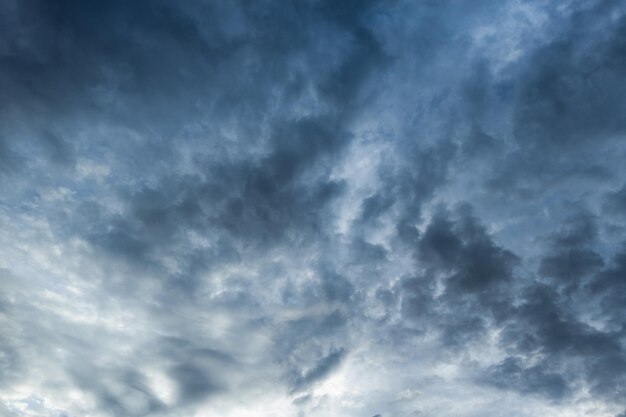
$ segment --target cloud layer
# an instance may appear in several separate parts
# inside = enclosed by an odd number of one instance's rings
[[[618,2],[518,0],[504,1],[211,1],[167,2],[6,0],[0,4],[0,324],[0,414],[10,417],[257,416],[430,416],[434,417],[559,416],[617,417],[626,414],[626,143],[626,8]]]

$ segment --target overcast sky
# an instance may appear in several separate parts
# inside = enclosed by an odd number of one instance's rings
[[[14,417],[625,417],[626,411],[626,2],[605,0],[262,0],[256,1],[0,0],[0,416]]]

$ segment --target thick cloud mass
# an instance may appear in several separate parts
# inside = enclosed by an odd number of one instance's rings
[[[617,417],[626,415],[626,51],[626,4],[618,1],[477,0],[407,1],[306,0],[212,1],[3,0],[0,9],[0,415],[10,417],[268,416]]]

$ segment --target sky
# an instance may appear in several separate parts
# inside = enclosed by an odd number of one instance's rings
[[[626,2],[603,0],[184,0],[0,0],[0,416],[14,417],[626,417]]]

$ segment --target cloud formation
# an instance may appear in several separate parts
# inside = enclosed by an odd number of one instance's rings
[[[0,414],[10,417],[233,416],[565,416],[620,417],[626,408],[626,186],[624,182],[626,87],[626,8],[618,2],[478,1],[210,1],[166,2],[8,0],[0,4],[0,323]]]

